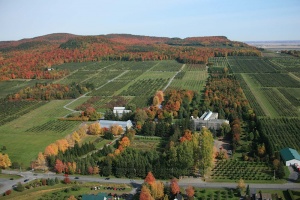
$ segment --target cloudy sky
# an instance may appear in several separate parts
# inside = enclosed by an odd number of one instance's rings
[[[81,35],[97,35],[113,33],[122,33],[152,36],[179,37],[183,38],[197,36],[227,36],[230,40],[243,41],[290,40],[300,40],[300,0],[0,0],[0,41],[15,40],[34,37],[52,33],[69,33]]]

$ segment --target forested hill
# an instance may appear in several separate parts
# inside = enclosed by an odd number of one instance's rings
[[[241,42],[232,41],[223,36],[197,37],[192,37],[183,39],[177,38],[158,37],[123,34],[113,34],[93,36],[84,36],[62,33],[56,33],[29,39],[24,39],[17,41],[6,41],[0,42],[0,80],[7,80],[17,78],[21,78],[30,79],[34,78],[41,79],[50,79],[57,78],[67,74],[57,71],[48,71],[47,69],[54,65],[71,62],[97,61],[106,60],[140,61],[173,59],[183,63],[206,63],[209,57],[233,55],[246,55],[259,56],[260,54],[256,48]]]

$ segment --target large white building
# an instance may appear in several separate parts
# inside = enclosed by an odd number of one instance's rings
[[[290,148],[285,148],[280,150],[281,157],[283,160],[286,166],[296,165],[300,166],[300,156],[298,152],[294,149]]]
[[[126,121],[121,121],[105,120],[99,120],[99,121],[101,128],[108,128],[108,129],[112,126],[114,125],[118,125],[122,127],[125,132],[126,128],[129,129],[132,127],[132,122],[130,120]]]
[[[200,118],[196,117],[198,118],[191,117],[194,123],[194,126],[195,130],[201,130],[202,127],[207,127],[205,128],[219,130],[222,124],[224,123],[229,124],[229,121],[227,120],[222,119],[218,119],[218,113],[215,113],[211,111],[207,111],[209,112],[205,112]]]

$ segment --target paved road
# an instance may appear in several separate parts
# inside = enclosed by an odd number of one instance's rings
[[[19,182],[24,183],[25,178],[31,181],[35,179],[46,178],[56,178],[63,179],[65,176],[57,174],[51,172],[42,174],[38,174],[35,176],[33,172],[29,171],[25,172],[2,170],[2,173],[9,174],[15,174],[22,175],[22,178],[15,180],[0,179],[0,194],[4,193],[7,190],[11,189],[13,185]],[[204,188],[236,188],[237,183],[219,183],[205,182],[198,178],[186,178],[178,180],[181,187],[186,187],[190,185],[195,187]],[[104,176],[98,178],[86,176],[70,175],[70,180],[78,180],[74,178],[77,176],[79,177],[78,181],[87,182],[111,183],[118,183],[131,184],[135,188],[139,187],[143,182],[143,180],[134,180],[126,179],[112,178],[109,180],[105,180]],[[300,190],[300,184],[294,183],[289,182],[284,184],[249,184],[250,188],[258,189],[271,189],[278,190],[295,189]],[[167,185],[170,183],[167,181],[162,181]]]

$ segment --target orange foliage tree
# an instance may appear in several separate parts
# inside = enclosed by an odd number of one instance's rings
[[[58,147],[56,143],[52,143],[46,147],[44,153],[44,154],[46,157],[52,155],[57,155],[58,153]]]
[[[178,184],[178,180],[175,178],[173,178],[170,183],[171,194],[172,193],[174,195],[179,193],[180,192],[180,188]]]
[[[186,195],[187,195],[189,199],[193,199],[194,195],[195,192],[193,187],[192,186],[188,186],[185,191],[186,191]]]

